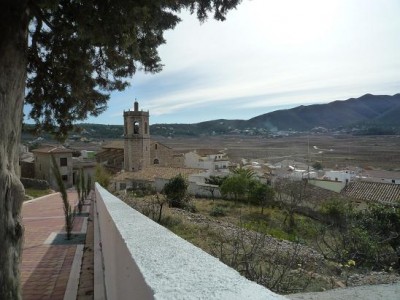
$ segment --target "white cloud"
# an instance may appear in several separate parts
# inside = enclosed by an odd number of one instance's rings
[[[210,19],[201,26],[194,16],[182,13],[183,22],[166,34],[167,44],[159,49],[165,67],[162,73],[155,75],[137,75],[132,82],[132,89],[111,101],[110,108],[119,112],[137,96],[145,109],[149,109],[152,115],[174,115],[174,122],[181,111],[186,113],[191,108],[210,109],[210,119],[215,108],[229,105],[229,109],[256,109],[269,108],[275,105],[299,104],[315,102],[323,102],[360,96],[365,93],[391,94],[398,92],[400,73],[400,40],[398,36],[400,25],[398,14],[400,2],[393,0],[376,1],[372,0],[302,0],[255,0],[242,2],[235,11],[229,13],[225,22],[217,22]],[[231,99],[251,99],[247,101],[235,101]],[[182,120],[191,116],[181,115]]]

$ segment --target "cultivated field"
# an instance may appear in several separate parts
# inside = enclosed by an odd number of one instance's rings
[[[206,148],[225,149],[231,160],[239,162],[241,158],[254,159],[258,159],[273,162],[289,159],[306,162],[309,158],[310,162],[321,161],[324,167],[335,168],[341,168],[349,166],[358,166],[364,168],[379,168],[387,170],[396,170],[400,171],[400,136],[366,136],[336,135],[311,135],[309,136],[296,136],[277,138],[270,138],[247,136],[236,136],[194,137],[192,138],[180,137],[169,139],[161,137],[154,137],[152,138],[175,149],[193,149]]]

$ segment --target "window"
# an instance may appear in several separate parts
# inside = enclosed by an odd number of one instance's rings
[[[158,159],[154,159],[154,164],[159,164],[159,160]]]
[[[62,180],[64,181],[68,181],[68,175],[62,175]]]
[[[133,125],[134,129],[134,134],[139,134],[139,129],[140,125],[138,121],[134,121]]]
[[[68,165],[68,161],[67,158],[60,158],[60,166],[67,166]]]
[[[158,144],[155,144],[155,150],[159,149],[158,148]]]

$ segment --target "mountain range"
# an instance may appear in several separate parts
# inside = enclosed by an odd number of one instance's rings
[[[357,98],[352,98],[340,101],[334,101],[326,104],[302,105],[291,109],[279,110],[257,116],[248,120],[231,120],[221,119],[192,124],[154,124],[150,126],[151,135],[172,136],[188,136],[234,134],[274,134],[280,131],[302,132],[314,130],[340,131],[355,134],[400,134],[400,93],[392,96],[367,94]],[[123,134],[123,125],[78,124],[77,127],[81,129],[80,133],[70,132],[70,138],[79,138],[83,137],[99,139],[110,139],[121,138]],[[32,139],[33,137],[28,130],[33,126],[25,123],[23,131],[23,139]],[[46,138],[51,138],[47,133]]]
[[[356,127],[362,130],[370,130],[371,128],[392,129],[400,129],[400,94],[396,94],[392,96],[386,95],[377,95],[367,94],[357,98],[352,98],[345,100],[338,100],[326,104],[302,105],[291,109],[279,110],[257,116],[248,120],[231,120],[221,119],[192,124],[155,124],[151,126],[151,133],[157,135],[166,135],[170,134],[183,135],[193,135],[204,134],[212,132],[216,134],[224,134],[237,131],[243,132],[247,130],[263,132],[290,131],[308,131],[318,127],[322,127],[328,130],[347,129]]]

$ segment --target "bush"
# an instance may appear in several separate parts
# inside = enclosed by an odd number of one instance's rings
[[[178,218],[173,216],[165,216],[160,220],[160,224],[170,229],[182,223],[181,219]]]
[[[95,182],[97,182],[102,186],[105,188],[108,188],[109,183],[110,185],[111,176],[108,172],[102,165],[98,164],[96,166],[94,178],[95,180]]]
[[[185,206],[185,208],[184,209],[192,213],[197,213],[198,211],[194,203],[192,202],[188,202]]]
[[[169,206],[172,207],[180,208],[185,209],[186,206],[189,200],[189,198],[187,194],[187,190],[188,184],[181,174],[179,174],[173,178],[168,181],[168,182],[164,187],[163,191],[166,196]]]
[[[211,216],[215,217],[226,216],[226,212],[224,208],[220,206],[215,206],[211,209],[210,213],[210,217]]]

